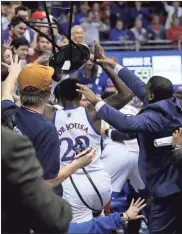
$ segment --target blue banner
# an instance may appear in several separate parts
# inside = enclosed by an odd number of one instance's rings
[[[181,51],[173,50],[167,50],[163,51],[138,51],[140,52],[132,51],[128,52],[112,51],[113,52],[107,51],[107,55],[110,57],[114,57],[117,59],[118,63],[129,68],[131,70],[140,78],[146,83],[149,79],[150,77],[155,75],[162,76],[168,78],[172,82],[174,86],[178,85],[176,86],[182,85],[182,55]]]

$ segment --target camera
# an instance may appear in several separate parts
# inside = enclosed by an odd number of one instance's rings
[[[76,154],[78,154],[85,150],[87,148],[85,144],[80,140],[76,140],[76,142],[74,146],[73,145],[73,150],[74,150]]]

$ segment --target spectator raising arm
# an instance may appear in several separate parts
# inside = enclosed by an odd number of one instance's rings
[[[2,91],[2,101],[5,100],[9,100],[14,101],[13,96],[14,89],[18,76],[22,69],[22,60],[19,60],[18,62],[18,55],[15,55],[15,58],[13,62],[13,59],[12,52],[10,57],[11,59],[11,64],[9,65],[5,63],[2,63],[2,65],[7,67],[9,71],[9,75],[8,76],[5,80],[3,84]]]

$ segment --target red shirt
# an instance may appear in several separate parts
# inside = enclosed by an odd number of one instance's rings
[[[28,56],[27,57],[26,61],[27,59],[27,63],[33,63],[38,57],[42,56],[44,52],[41,51],[37,49],[35,49],[35,51],[34,55]]]
[[[167,32],[167,39],[170,40],[178,40],[182,39],[182,26],[178,27],[171,27]]]

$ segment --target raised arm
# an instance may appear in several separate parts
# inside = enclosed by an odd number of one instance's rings
[[[118,93],[109,97],[103,100],[106,102],[106,103],[115,108],[119,110],[120,109],[124,107],[134,96],[134,95],[131,91],[118,76],[110,66],[106,65],[102,65],[103,70],[105,71],[112,81]]]
[[[165,119],[162,115],[162,114],[156,111],[149,111],[149,110],[144,113],[139,114],[135,116],[128,116],[120,112],[106,104],[103,101],[97,102],[95,98],[96,103],[95,107],[97,112],[97,116],[107,122],[117,130],[120,131],[133,133],[150,132],[158,132],[165,128],[168,124],[168,120]]]
[[[99,63],[108,76],[109,76],[113,83],[118,93],[109,97],[106,99],[104,101],[113,107],[117,109],[120,109],[126,105],[133,97],[134,96],[130,89],[126,86],[114,71],[108,64],[100,63]],[[96,61],[99,61],[99,59],[103,59],[105,60],[107,58],[103,49],[102,46],[95,42],[95,48],[94,57]],[[117,64],[117,63],[114,59],[110,59],[114,62],[113,63]]]
[[[128,87],[142,102],[144,99],[144,95],[146,87],[145,83],[132,72],[129,69],[118,64],[112,59],[106,57],[103,59],[99,59],[98,62],[109,65],[113,68],[114,68],[114,71],[119,77]]]
[[[76,90],[85,95],[86,98],[92,103],[95,108],[97,112],[97,117],[104,120],[110,125],[114,127],[117,130],[125,132],[137,133],[144,132],[158,132],[167,127],[168,125],[169,120],[163,115],[159,112],[153,110],[149,110],[135,116],[129,116],[124,114],[112,107],[108,105],[103,101],[97,98],[95,94],[87,87],[80,87],[80,85],[77,85],[81,88]]]
[[[13,95],[14,90],[15,86],[18,76],[22,69],[22,60],[18,61],[18,55],[15,55],[15,58],[13,62],[13,60],[12,53],[11,56],[11,64],[9,65],[5,63],[2,63],[2,65],[7,67],[9,71],[9,75],[8,76],[3,83],[2,90],[2,101],[5,100],[10,100],[14,102]]]
[[[162,2],[164,6],[165,11],[169,13],[172,7],[173,6],[168,5],[168,3],[164,1],[165,2]]]

